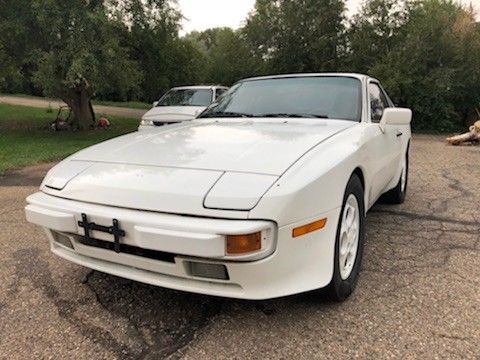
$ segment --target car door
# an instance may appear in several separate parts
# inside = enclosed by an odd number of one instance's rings
[[[370,121],[368,128],[370,146],[368,146],[371,152],[370,156],[371,168],[373,174],[369,196],[369,205],[371,205],[387,190],[387,186],[392,182],[397,174],[401,156],[402,143],[400,137],[403,135],[397,126],[380,124],[384,109],[394,106],[393,105],[378,82],[372,80],[368,82],[369,112]]]

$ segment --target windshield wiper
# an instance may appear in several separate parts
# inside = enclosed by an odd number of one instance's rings
[[[247,118],[254,117],[254,115],[245,113],[235,112],[209,112],[198,117],[201,118],[217,118],[215,117],[222,118],[232,118],[236,117]]]
[[[289,114],[291,113],[270,113],[268,114],[261,114],[256,116],[256,117],[265,118],[316,118],[327,119],[330,118],[326,115],[312,114],[304,113],[294,114],[296,113]]]

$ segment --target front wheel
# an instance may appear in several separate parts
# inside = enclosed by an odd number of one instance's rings
[[[342,209],[338,225],[336,237],[334,261],[334,272],[331,282],[327,288],[328,295],[332,300],[340,302],[346,300],[351,294],[356,286],[361,266],[363,252],[364,236],[365,236],[364,229],[365,209],[364,202],[364,190],[361,182],[358,176],[354,174],[349,180],[344,197]]]

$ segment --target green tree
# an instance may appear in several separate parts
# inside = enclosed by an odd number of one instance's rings
[[[259,64],[253,56],[251,52],[242,30],[235,31],[229,28],[215,28],[200,32],[194,32],[187,35],[186,39],[190,41],[203,56],[204,59],[203,64],[204,67],[203,76],[204,81],[208,83],[231,85],[242,78],[258,74],[260,70]]]
[[[36,51],[44,46],[45,42],[42,31],[36,20],[36,14],[32,11],[31,0],[1,0],[0,5],[0,71],[2,73],[3,83],[2,90],[8,92],[22,92],[40,95],[41,91],[32,83],[32,75],[35,70],[38,57]]]
[[[177,38],[173,44],[172,49],[172,55],[170,59],[168,70],[168,75],[171,86],[192,85],[203,82],[205,78],[205,73],[206,69],[205,60],[201,51],[193,44],[189,40],[182,38]]]
[[[94,124],[94,116],[90,104],[90,98],[97,91],[107,91],[112,88],[125,94],[135,89],[139,82],[140,75],[135,62],[130,59],[127,48],[121,46],[108,16],[108,9],[104,1],[62,0],[35,0],[31,2],[32,10],[36,15],[35,19],[46,41],[44,48],[38,50],[38,69],[35,73],[35,81],[42,89],[45,95],[58,97],[65,101],[71,108],[74,115],[73,124],[74,128],[85,129]]]
[[[405,35],[404,26],[408,18],[408,7],[405,1],[391,0],[372,0],[364,2],[358,14],[354,15],[350,21],[350,25],[347,32],[348,54],[347,67],[352,71],[363,73],[368,73],[383,57],[388,55],[393,49],[400,45],[403,40]]]
[[[12,79],[16,73],[15,66],[12,59],[7,55],[4,49],[4,47],[0,42],[0,91],[6,88],[9,81],[11,82]]]
[[[143,72],[140,83],[140,98],[149,101],[157,100],[160,95],[171,87],[186,82],[195,81],[197,64],[196,49],[192,48],[188,42],[178,38],[178,34],[182,17],[179,11],[172,6],[172,1],[164,0],[132,0],[124,1],[116,0],[111,2],[111,13],[117,24],[117,30],[123,46],[129,49],[129,53],[138,63]],[[100,94],[105,97],[111,98],[113,94]]]
[[[345,2],[341,0],[257,0],[254,10],[247,20],[245,31],[248,40],[256,57],[266,62],[267,69],[273,72],[305,72],[334,71],[341,67],[345,45],[344,38]]]
[[[473,12],[450,0],[423,0],[410,5],[409,16],[403,30],[405,35],[401,42],[372,67],[370,73],[382,80],[388,90],[398,104],[410,107],[414,110],[414,125],[415,129],[444,131],[457,129],[462,126],[467,112],[477,107],[480,100],[480,40],[478,28]]]
[[[14,59],[14,70],[3,76],[9,90],[16,90],[15,82],[21,83],[24,90],[30,94],[40,88],[44,95],[62,98],[72,109],[74,114],[73,124],[74,128],[88,128],[94,120],[89,98],[94,95],[121,100],[148,96],[160,82],[167,82],[182,46],[178,44],[178,29],[181,16],[172,6],[170,0],[21,0],[5,0],[0,3],[0,32],[3,36],[1,41],[3,50],[0,56],[2,63]]]

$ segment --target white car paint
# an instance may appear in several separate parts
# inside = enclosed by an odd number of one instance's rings
[[[194,106],[156,106],[151,109],[141,117],[144,123],[148,121],[158,121],[164,123],[170,123],[179,122],[187,120],[192,120],[202,112],[206,107]]]
[[[165,124],[174,123],[191,120],[197,117],[200,113],[206,109],[206,106],[157,106],[158,102],[157,100],[152,108],[142,116],[141,125],[139,129],[148,129],[155,124]],[[211,102],[216,101],[218,90],[226,91],[228,88],[221,86],[185,86],[173,88],[169,91],[182,90],[211,90],[212,92]]]
[[[354,171],[361,171],[365,187],[365,205],[368,210],[383,193],[395,187],[399,181],[411,136],[410,125],[411,111],[394,108],[386,109],[381,123],[371,122],[368,83],[377,81],[366,76],[354,74],[307,74],[298,76],[333,76],[354,77],[362,82],[362,122],[327,119],[267,119],[243,118],[201,119],[123,136],[81,151],[66,159],[47,174],[40,191],[27,199],[26,215],[28,220],[45,228],[54,253],[77,264],[150,284],[199,293],[247,299],[267,299],[317,289],[328,285],[332,278],[335,239],[346,184]],[[83,245],[79,241],[85,230],[79,227],[82,213],[88,214],[91,220],[106,225],[117,219],[126,233],[122,244],[174,254],[174,262],[170,263]],[[261,251],[243,256],[225,255],[226,235],[248,234],[257,231],[262,231]],[[228,272],[228,281],[194,277],[188,270],[192,261],[224,265]],[[324,229],[297,238],[292,237],[292,229],[323,218],[329,219]],[[93,231],[95,238],[112,243],[110,234]],[[63,235],[70,239],[74,249],[65,246],[57,239]]]

